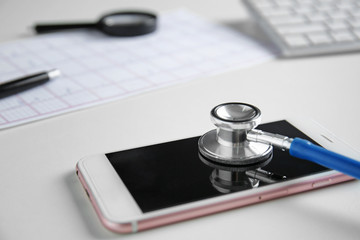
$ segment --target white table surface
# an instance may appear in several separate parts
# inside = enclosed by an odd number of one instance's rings
[[[112,151],[203,134],[213,127],[209,120],[209,111],[215,105],[229,101],[239,101],[254,104],[262,110],[264,122],[280,119],[295,112],[315,119],[360,152],[360,93],[360,53],[287,60],[275,60],[253,67],[204,78],[95,107],[0,131],[0,239],[182,239],[360,239],[360,183],[356,181],[263,203],[135,234],[125,235],[114,234],[102,227],[74,172],[76,162],[83,156],[95,153]],[[219,1],[211,0],[183,1],[139,0],[72,1],[20,0],[1,0],[0,5],[0,41],[5,42],[33,35],[29,28],[35,21],[78,20],[94,19],[102,13],[117,9],[132,8],[150,9],[159,12],[184,7],[213,21],[238,27],[242,31],[260,36],[243,7],[237,0]]]

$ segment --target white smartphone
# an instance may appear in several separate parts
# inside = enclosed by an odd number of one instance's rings
[[[256,179],[257,184],[230,190],[221,190],[212,176],[214,169],[200,160],[198,152],[198,137],[185,139],[110,153],[85,157],[78,162],[76,172],[98,216],[105,227],[114,232],[123,233],[135,232],[236,208],[327,186],[354,179],[336,171],[330,170],[311,162],[290,157],[288,153],[275,149],[270,163],[261,169],[265,179]],[[282,120],[259,125],[258,129],[291,137],[299,137],[310,140],[326,148],[355,158],[359,157],[358,153],[332,135],[318,124],[310,120],[292,121]],[[256,178],[248,177],[251,181]],[[267,181],[266,176],[272,181]]]

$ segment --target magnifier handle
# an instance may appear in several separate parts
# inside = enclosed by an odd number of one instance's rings
[[[98,26],[94,23],[73,23],[69,24],[36,24],[34,28],[37,33],[44,33],[51,32],[59,30],[75,29],[82,28],[95,28]]]
[[[360,180],[360,162],[356,160],[347,157],[331,151],[316,145],[306,140],[298,138],[294,138],[290,146],[289,152],[292,156],[303,159],[311,161],[331,169],[337,170],[341,172],[356,178]]]

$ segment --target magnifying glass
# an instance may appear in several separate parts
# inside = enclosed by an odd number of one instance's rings
[[[60,30],[65,30],[83,28],[89,28],[96,29],[108,35],[113,36],[137,36],[147,34],[152,32],[156,30],[157,22],[157,18],[155,14],[147,12],[131,11],[123,11],[121,12],[117,12],[105,15],[98,20],[98,22],[92,23],[76,23],[54,24],[38,24],[34,26],[36,33],[45,33],[52,32]]]

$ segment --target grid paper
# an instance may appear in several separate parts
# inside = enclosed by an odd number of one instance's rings
[[[185,10],[178,10],[162,14],[159,19],[157,32],[148,35],[128,38],[119,38],[106,36],[96,30],[88,30],[72,31],[42,35],[14,42],[0,44],[0,82],[25,75],[57,68],[61,71],[62,76],[38,87],[4,99],[0,99],[0,129],[9,127],[92,106],[167,86],[172,85],[238,68],[246,67],[266,61],[275,57],[269,50],[238,32],[224,26],[209,22]]]

